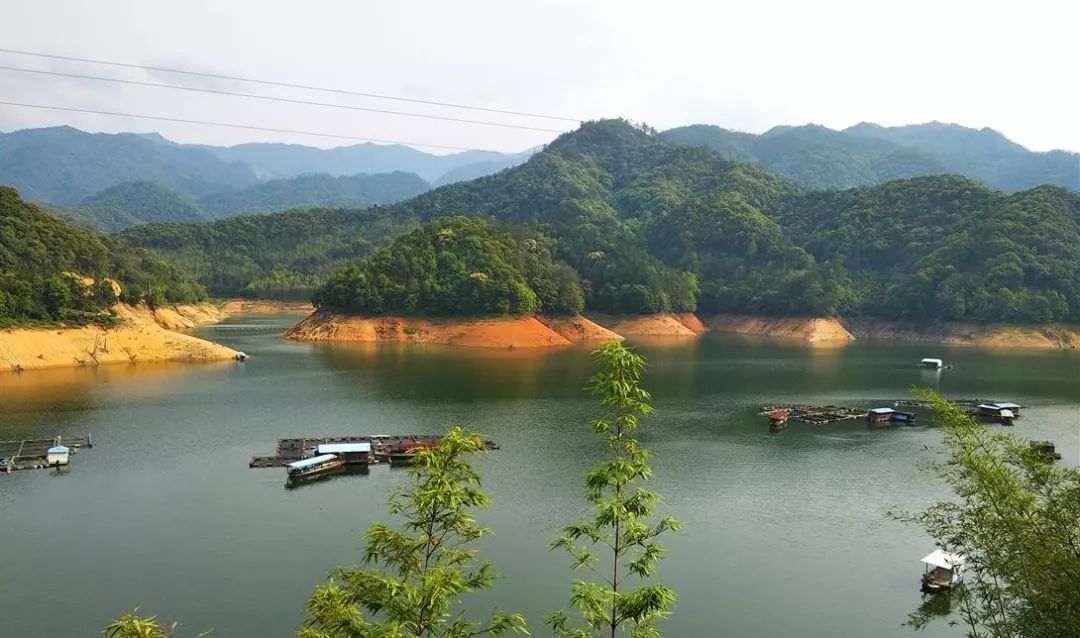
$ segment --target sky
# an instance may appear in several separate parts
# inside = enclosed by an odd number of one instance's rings
[[[819,124],[840,129],[866,120],[889,126],[936,120],[993,129],[1034,150],[1080,150],[1080,85],[1078,81],[1080,3],[1063,0],[998,1],[918,0],[713,1],[495,0],[416,1],[406,0],[217,0],[94,0],[7,1],[0,29],[0,47],[584,119],[622,117],[663,129],[700,122],[757,134],[777,125]],[[0,100],[465,148],[518,151],[550,141],[558,133],[416,118],[0,70]],[[0,66],[61,71],[562,130],[574,128],[576,122],[505,115],[63,61],[0,53]],[[354,143],[350,140],[0,105],[0,131],[67,124],[87,131],[156,131],[175,141],[214,144],[275,141],[326,147]]]

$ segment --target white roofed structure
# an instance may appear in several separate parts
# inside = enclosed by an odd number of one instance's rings
[[[368,442],[360,442],[358,443],[340,443],[322,444],[318,446],[318,452],[320,455],[327,454],[359,454],[372,452],[372,445]]]
[[[945,552],[944,550],[937,549],[922,559],[921,562],[928,565],[945,569],[952,570],[963,566],[966,561],[962,555]]]

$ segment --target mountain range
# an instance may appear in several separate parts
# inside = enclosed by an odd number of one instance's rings
[[[0,133],[0,184],[16,187],[25,198],[62,207],[77,207],[83,200],[110,187],[129,182],[151,182],[193,199],[253,187],[263,182],[322,173],[335,177],[398,172],[414,173],[428,183],[441,183],[480,176],[524,161],[533,151],[516,154],[470,151],[438,156],[402,145],[361,144],[324,150],[300,145],[260,143],[223,147],[174,143],[157,134],[117,134],[89,133],[64,126]]]
[[[816,125],[776,127],[760,135],[733,131],[710,125],[696,125],[672,129],[661,134],[670,141],[706,147],[729,159],[757,164],[801,186],[816,189],[830,189],[872,185],[895,179],[942,174],[958,174],[977,180],[992,188],[1012,192],[1044,184],[1054,184],[1080,192],[1080,154],[1065,151],[1033,152],[989,128],[975,129],[952,124],[932,122],[918,125],[891,127],[863,123],[839,131]]]
[[[1080,320],[1080,194],[1048,184],[1010,194],[958,175],[931,175],[842,190],[809,190],[753,164],[729,160],[706,148],[682,144],[619,120],[592,122],[558,138],[524,164],[496,174],[439,187],[406,201],[362,210],[313,210],[244,217],[199,224],[145,224],[121,233],[120,240],[151,250],[197,277],[212,293],[293,296],[312,290],[339,269],[364,258],[402,234],[434,220],[460,215],[481,216],[550,247],[552,257],[577,274],[587,311],[625,313],[672,311],[730,312],[775,315],[832,315],[1028,323]],[[337,280],[362,292],[365,283]]]

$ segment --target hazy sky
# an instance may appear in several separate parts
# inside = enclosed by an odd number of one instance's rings
[[[621,116],[662,128],[701,122],[757,133],[779,124],[817,123],[839,129],[865,120],[890,125],[938,120],[994,129],[1035,150],[1058,148],[1080,151],[1080,3],[1068,0],[903,1],[769,0],[678,2],[518,0],[391,1],[165,0],[7,0],[0,29],[0,47],[195,70],[582,118]],[[555,134],[282,104],[161,89],[31,75],[0,69],[0,100],[56,105],[496,150],[519,150],[548,141]],[[81,114],[40,111],[0,105],[0,130],[66,124],[93,131],[158,131],[176,141],[222,144],[270,140],[334,147],[348,141]],[[0,54],[0,64],[183,84],[554,128],[570,128],[573,124],[232,83]]]

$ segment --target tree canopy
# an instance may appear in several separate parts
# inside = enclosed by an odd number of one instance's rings
[[[134,302],[146,300],[151,303],[188,302],[206,298],[203,288],[145,250],[132,248],[112,238],[76,228],[69,223],[23,201],[13,188],[0,187],[0,325],[32,322],[83,321],[96,318],[118,299],[112,282],[119,283],[123,300]]]
[[[438,219],[406,234],[361,262],[337,272],[315,294],[314,301],[317,306],[371,314],[480,315],[530,315],[540,311],[559,314],[580,312],[584,303],[576,272],[552,258],[549,239],[540,234],[516,236],[483,218],[456,217]]]

